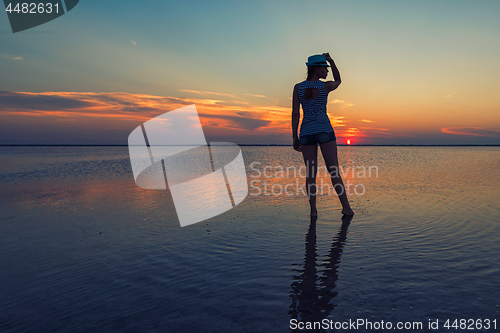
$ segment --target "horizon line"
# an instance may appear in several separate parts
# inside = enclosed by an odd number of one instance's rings
[[[130,145],[122,144],[0,144],[0,147],[127,147]],[[398,146],[440,146],[444,147],[463,146],[500,146],[500,144],[338,144],[337,146]],[[286,146],[291,147],[294,145],[288,144],[235,144],[241,146]],[[186,146],[192,146],[191,144]]]

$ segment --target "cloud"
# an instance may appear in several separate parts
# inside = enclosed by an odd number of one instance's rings
[[[407,133],[400,133],[392,131],[386,128],[374,127],[345,127],[347,128],[334,129],[338,137],[361,138],[361,137],[366,138],[382,138],[380,137],[389,138],[397,138],[412,137],[414,136]]]
[[[357,128],[351,128],[353,127],[349,128],[348,128],[343,131],[343,136],[354,136],[356,137],[367,136]]]
[[[360,131],[361,131],[368,137],[404,137],[413,136],[406,133],[402,133],[390,132],[389,129],[376,127],[359,127]]]
[[[14,92],[0,91],[0,108],[3,112],[11,110],[19,112],[30,112],[34,110],[43,111],[52,111],[74,109],[94,106],[96,104],[61,96],[45,94],[40,94],[25,92]]]
[[[95,126],[110,126],[110,121],[122,128],[130,128],[130,122],[135,126],[166,112],[189,105],[195,104],[200,115],[201,121],[208,134],[221,135],[238,135],[289,134],[291,130],[290,125],[290,108],[275,106],[261,106],[249,105],[236,102],[231,105],[227,102],[215,99],[180,98],[118,92],[105,93],[85,92],[43,92],[37,93],[0,91],[0,114],[15,118],[17,123],[33,123],[27,117],[39,117],[38,123],[47,121],[68,122],[90,127]]]
[[[247,94],[244,94],[244,95],[253,97],[266,98],[266,96],[262,95]]]
[[[222,93],[206,91],[187,90],[184,89],[180,90],[179,91],[192,93],[204,95],[209,95],[226,96],[236,98],[236,96],[232,94]]]
[[[229,127],[239,128],[249,130],[255,130],[259,128],[263,127],[269,124],[271,122],[268,120],[240,116],[224,115],[212,114],[200,113],[200,118],[207,118],[227,120],[231,123]]]
[[[4,53],[0,53],[0,55],[2,59],[15,60],[22,60],[23,58],[24,57],[13,55],[12,55]]]
[[[2,119],[0,131],[0,143],[37,142],[38,138],[47,138],[47,142],[58,143],[78,142],[83,143],[95,142],[102,143],[111,142],[124,144],[130,131],[144,122],[166,112],[192,104],[196,105],[205,133],[213,142],[215,138],[226,138],[225,141],[247,143],[276,142],[263,140],[273,138],[278,142],[289,143],[291,135],[291,108],[272,105],[270,100],[267,105],[243,104],[238,101],[224,101],[223,98],[229,94],[216,95],[217,93],[197,96],[209,98],[186,98],[117,92],[102,93],[94,92],[22,92],[0,91],[0,115]],[[362,142],[389,142],[394,139],[400,142],[409,138],[421,140],[419,132],[399,131],[395,129],[371,126],[376,122],[366,119],[357,120],[346,116],[331,116],[330,119],[338,138],[349,138]],[[500,131],[478,127],[447,127],[441,129],[442,135],[451,134],[450,139],[457,138],[487,137],[500,138]],[[212,95],[220,98],[212,99]]]
[[[442,133],[467,136],[492,137],[496,137],[496,138],[500,137],[500,130],[488,130],[481,127],[448,127],[446,128],[442,128],[440,129]]]
[[[259,113],[250,111],[238,111],[237,114],[243,117],[256,118],[260,117],[259,116]]]
[[[92,128],[97,126],[103,130],[110,127],[126,129],[132,129],[150,119],[169,111],[193,104],[197,107],[204,130],[206,135],[212,137],[250,137],[274,135],[283,135],[288,138],[291,134],[290,115],[290,108],[273,105],[262,105],[248,104],[244,101],[225,101],[221,99],[203,98],[184,98],[120,92],[101,93],[91,92],[43,92],[37,93],[0,91],[0,114],[23,118],[16,118],[18,123],[27,123],[39,124],[49,121],[60,126],[72,125],[84,128]],[[353,126],[353,120],[343,116],[331,116],[330,120],[338,137],[363,137],[367,138],[384,137],[406,137],[408,133],[396,133],[385,128],[379,127]],[[199,95],[226,97],[230,98],[229,94],[209,92],[195,92]],[[368,125],[375,122],[363,118],[359,123]],[[34,122],[26,118],[35,116],[41,119]]]
[[[382,131],[387,131],[389,130],[385,128],[369,127],[358,127],[361,129],[367,130]]]
[[[335,100],[331,100],[327,103],[332,104],[340,104],[341,106],[341,108],[349,108],[353,106],[354,106],[354,104],[344,101],[345,100],[333,99]]]
[[[346,117],[342,116],[330,116],[330,121],[333,127],[342,127],[346,126],[346,120],[343,119]]]
[[[43,92],[37,93],[0,91],[0,114],[6,116],[17,124],[40,124],[50,122],[54,124],[73,124],[82,128],[112,128],[133,129],[148,120],[171,110],[177,109],[188,105],[195,104],[206,134],[213,137],[248,137],[274,135],[283,135],[287,137],[291,136],[291,111],[289,107],[282,107],[275,105],[266,105],[244,104],[208,98],[184,98],[120,92],[101,93],[91,92]],[[383,137],[392,137],[396,138],[407,137],[409,133],[399,133],[380,127],[353,126],[354,120],[341,116],[331,116],[330,120],[338,137],[364,137],[368,138]],[[359,124],[370,124],[374,122],[363,118]],[[36,121],[29,120],[29,117],[39,117]],[[3,121],[2,126],[9,126],[7,122]],[[21,132],[28,129],[20,128]],[[68,129],[61,127],[61,131]]]
[[[118,92],[114,93],[70,92],[44,92],[40,93],[22,92],[14,92],[0,91],[0,114],[27,116],[50,117],[96,117],[121,118],[121,120],[137,120],[144,121],[167,111],[194,103],[174,98],[156,96],[141,94],[131,94]]]
[[[190,90],[184,89],[179,90],[179,91],[191,93],[204,95],[208,95],[225,96],[233,98],[238,98],[238,96],[234,94],[224,93],[215,92],[205,91]],[[241,95],[261,98],[265,98],[267,97],[263,95],[249,94],[245,93]]]
[[[136,41],[130,40],[130,43],[134,44],[132,45],[137,45]]]

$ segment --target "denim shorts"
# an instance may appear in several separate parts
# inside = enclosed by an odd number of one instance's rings
[[[323,144],[332,141],[336,141],[336,137],[334,132],[323,132],[315,134],[302,136],[299,141],[301,145],[308,145]]]

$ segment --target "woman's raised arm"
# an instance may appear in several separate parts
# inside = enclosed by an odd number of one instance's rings
[[[326,59],[330,64],[331,69],[334,80],[335,81],[329,81],[325,83],[325,89],[326,89],[328,93],[338,88],[338,87],[341,83],[341,78],[340,73],[334,61],[329,54],[330,53],[323,53]]]

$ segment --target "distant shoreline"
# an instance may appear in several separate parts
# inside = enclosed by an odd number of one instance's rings
[[[338,146],[365,147],[496,147],[500,146],[500,144],[482,144],[478,145],[474,144],[462,144],[446,145],[442,145],[406,144],[395,144],[391,145],[385,144],[386,145],[367,144],[353,145],[339,144]],[[126,147],[129,145],[120,145],[104,144],[100,145],[94,144],[0,144],[0,147]],[[248,146],[277,147],[292,147],[292,145],[278,144],[238,144],[238,146]]]

